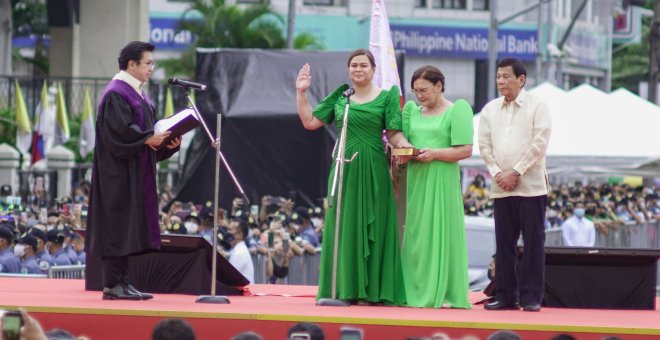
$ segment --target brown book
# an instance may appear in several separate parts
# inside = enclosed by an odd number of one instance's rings
[[[415,157],[419,155],[419,149],[415,148],[393,148],[392,151],[392,156],[410,156]]]

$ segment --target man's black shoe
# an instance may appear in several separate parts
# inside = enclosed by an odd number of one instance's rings
[[[129,284],[125,284],[125,290],[133,294],[136,294],[140,296],[142,300],[148,300],[153,298],[153,295],[151,294],[138,291],[136,288]]]
[[[523,305],[523,311],[534,312],[538,312],[542,309],[541,308],[540,304],[534,303],[530,304],[527,304]]]
[[[140,295],[132,293],[125,288],[123,284],[118,284],[111,288],[104,288],[102,298],[104,300],[141,300],[142,298]]]
[[[489,303],[485,305],[484,304],[484,309],[489,310],[516,310],[520,309],[518,303],[508,304],[506,304],[496,300],[495,302]]]

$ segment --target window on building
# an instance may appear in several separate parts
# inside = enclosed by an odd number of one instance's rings
[[[465,9],[467,8],[466,4],[467,0],[433,0],[432,5],[433,8],[452,9]]]
[[[303,0],[303,4],[305,5],[318,6],[342,6],[346,3],[345,2],[344,0]]]
[[[489,10],[489,0],[473,0],[473,10],[478,11],[485,11]]]
[[[425,0],[415,0],[415,8],[426,8],[427,6],[427,1]]]

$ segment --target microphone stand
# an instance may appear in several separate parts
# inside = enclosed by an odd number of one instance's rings
[[[331,298],[323,298],[318,300],[316,305],[321,306],[334,306],[341,307],[350,306],[348,301],[337,299],[337,264],[339,235],[343,186],[343,179],[345,164],[354,160],[359,152],[355,152],[350,159],[345,159],[345,147],[348,121],[347,119],[349,111],[351,93],[346,94],[346,102],[343,119],[343,123],[340,136],[335,147],[335,169],[333,177],[333,181],[329,203],[330,208],[336,203],[335,212],[334,235],[333,260],[332,278],[331,289]]]
[[[211,295],[201,295],[196,299],[196,303],[227,304],[231,303],[226,296],[216,296],[217,255],[218,241],[218,207],[219,185],[219,179],[220,159],[224,165],[242,196],[249,205],[249,202],[242,188],[225,159],[220,150],[221,122],[221,114],[217,114],[217,121],[216,130],[217,139],[214,139],[189,94],[188,99],[197,118],[204,129],[211,142],[212,147],[215,146],[217,150],[216,155],[215,169],[214,212],[213,243],[211,275]]]

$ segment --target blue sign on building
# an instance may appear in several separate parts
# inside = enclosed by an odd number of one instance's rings
[[[183,50],[189,47],[194,39],[194,35],[189,31],[185,30],[177,33],[179,20],[171,18],[152,18],[150,20],[150,42],[155,45],[158,49],[165,50]]]
[[[407,25],[391,24],[391,30],[394,48],[405,51],[407,55],[416,56],[449,57],[479,59],[487,59],[488,49],[488,28],[469,28]],[[536,30],[523,30],[501,29],[498,32],[498,57],[513,57],[527,61],[535,60],[537,54],[538,42]]]

